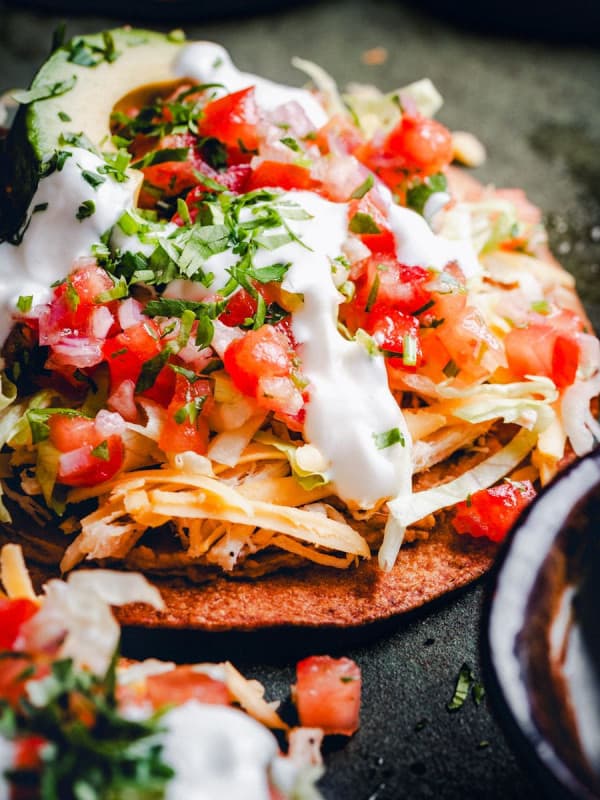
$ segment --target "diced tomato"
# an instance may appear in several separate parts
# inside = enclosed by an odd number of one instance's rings
[[[49,416],[50,440],[59,451],[65,452],[90,445],[94,447],[100,441],[94,420],[88,417],[80,416],[73,416],[57,413]]]
[[[10,650],[14,644],[18,636],[21,626],[38,611],[38,605],[29,599],[23,598],[8,599],[0,597],[0,650]]]
[[[81,303],[88,304],[93,304],[99,295],[110,290],[114,287],[114,282],[108,273],[103,269],[96,265],[92,264],[81,268],[76,269],[70,276],[70,281],[71,285],[76,292]]]
[[[219,316],[219,320],[229,327],[241,326],[245,320],[253,318],[257,308],[257,302],[250,294],[242,288],[230,297],[224,312]]]
[[[388,224],[387,218],[382,208],[377,204],[372,196],[372,192],[368,192],[364,197],[351,201],[349,205],[348,218],[351,232],[355,227],[360,227],[361,218],[370,220],[374,228],[378,228],[378,232],[359,234],[362,241],[374,254],[394,258],[396,250],[395,237]]]
[[[124,446],[121,437],[116,434],[105,436],[97,429],[95,420],[83,417],[54,414],[49,417],[50,441],[61,453],[58,466],[57,481],[70,486],[92,486],[107,480],[114,476],[122,466],[124,458]]]
[[[396,126],[384,139],[379,135],[365,145],[356,149],[355,156],[368,166],[392,189],[402,188],[413,175],[424,177],[441,171],[451,162],[453,155],[452,137],[449,130],[438,122],[418,114],[404,114],[401,120]]]
[[[44,345],[57,343],[64,337],[87,337],[95,335],[93,320],[98,308],[94,301],[100,294],[113,288],[114,284],[107,272],[93,263],[72,271],[67,280],[55,287],[52,299],[47,309],[39,318],[39,328],[40,344]]]
[[[341,734],[350,736],[358,729],[359,723],[361,692],[361,673],[356,663],[348,658],[335,659],[329,656],[313,656],[300,661],[297,666],[297,682],[295,690],[295,699],[301,726],[321,728],[325,734]]]
[[[308,169],[298,165],[274,161],[262,161],[252,172],[247,187],[248,192],[263,187],[275,187],[287,190],[313,190],[319,186],[319,182],[312,178]]]
[[[224,356],[224,364],[236,387],[245,394],[251,396],[256,396],[259,378],[264,377],[286,377],[290,375],[292,364],[289,343],[285,335],[277,330],[273,326],[265,325],[257,330],[248,331],[244,336],[233,341],[226,350]]]
[[[41,767],[41,758],[40,751],[47,741],[37,735],[24,738],[20,738],[15,741],[14,768],[21,770],[35,770]]]
[[[571,385],[575,379],[580,355],[580,351],[577,334],[583,330],[582,320],[574,313],[566,310],[537,319],[525,328],[515,328],[506,335],[504,342],[509,368],[516,376],[537,375],[550,377],[560,389]]]
[[[425,287],[431,276],[427,269],[417,266],[406,266],[391,258],[373,256],[362,263],[362,274],[356,281],[357,290],[354,302],[358,309],[367,311],[377,305],[383,305],[399,310],[406,314],[412,314],[425,306],[431,298],[431,294]]]
[[[149,319],[131,326],[116,336],[110,338],[104,343],[103,354],[108,364],[111,382],[111,394],[115,392],[124,380],[131,380],[136,384],[146,363],[160,354],[162,350],[160,329],[153,320]],[[158,373],[152,386],[141,394],[164,406],[168,405],[173,395],[175,380],[173,371],[166,364]]]
[[[199,183],[196,173],[196,165],[190,161],[171,161],[156,164],[143,168],[145,182],[161,190],[166,197],[175,197]],[[145,208],[152,207],[156,204],[157,198],[145,187],[144,196],[140,205]]]
[[[518,482],[506,481],[499,485],[476,492],[465,502],[459,503],[456,507],[456,512],[452,521],[453,528],[460,534],[466,534],[476,537],[486,537],[492,541],[499,542],[503,540],[520,513],[536,497],[536,492],[531,482],[527,480]]]
[[[254,87],[248,87],[210,102],[205,106],[198,124],[199,134],[204,137],[208,136],[217,138],[232,150],[243,155],[243,151],[255,151],[258,146],[258,139],[256,128],[259,116],[254,94]],[[244,160],[249,161],[249,157]]]
[[[201,454],[207,453],[209,434],[209,428],[204,415],[210,410],[211,391],[210,382],[202,379],[191,382],[182,374],[178,373],[175,376],[175,389],[173,398],[168,406],[165,422],[161,431],[158,444],[166,452],[176,452],[192,451]]]
[[[422,353],[419,338],[419,323],[418,319],[397,309],[377,304],[368,315],[366,329],[373,337],[378,346],[383,350],[400,355],[404,354],[406,344],[413,348],[414,358],[410,357],[411,363],[406,366],[416,367],[421,363]],[[393,366],[397,367],[402,366],[402,359],[393,359]],[[407,342],[407,336],[411,341]]]
[[[277,413],[294,429],[300,430],[303,422],[305,396],[297,387],[292,377],[294,366],[294,352],[290,341],[283,330],[273,326],[265,325],[257,330],[252,330],[230,344],[224,353],[224,364],[236,387],[243,393],[256,399],[261,406]]]
[[[454,316],[446,318],[444,323],[435,331],[442,341],[457,369],[462,373],[463,378],[466,374],[471,378],[480,378],[491,374],[499,367],[507,365],[503,348],[501,343],[488,327],[480,313],[476,308],[466,306],[461,312]]]
[[[453,155],[452,137],[450,131],[440,123],[433,119],[417,114],[413,116],[404,113],[402,119],[388,135],[384,146],[386,151],[404,159],[410,169],[422,171],[426,174],[432,174],[440,171],[451,162]]]
[[[170,705],[178,706],[191,700],[209,704],[229,705],[232,701],[226,683],[215,679],[188,666],[179,666],[173,670],[156,675],[151,675],[145,679],[145,695],[155,709]]]

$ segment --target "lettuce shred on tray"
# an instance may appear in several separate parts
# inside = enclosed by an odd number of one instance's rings
[[[138,95],[112,113],[110,143],[64,134],[50,172],[40,180],[22,245],[3,243],[0,256],[22,254],[53,226],[51,193],[74,192],[74,215],[60,218],[61,236],[88,242],[73,262],[52,264],[57,283],[13,299],[14,326],[5,343],[0,402],[0,520],[9,522],[16,506],[43,527],[56,520],[65,534],[64,570],[86,559],[120,560],[148,571],[220,570],[251,575],[308,561],[343,569],[379,549],[380,566],[391,570],[402,542],[431,527],[431,515],[469,501],[477,491],[499,503],[490,487],[508,477],[509,506],[522,507],[517,483],[548,482],[570,445],[578,455],[590,450],[600,431],[589,407],[599,388],[600,351],[574,294],[572,277],[551,259],[538,211],[519,190],[486,189],[450,163],[460,149],[449,130],[433,119],[442,99],[428,79],[387,94],[356,84],[344,94],[319,66],[298,58],[293,62],[313,80],[316,92],[288,89],[237,71],[222,48],[205,42],[180,46],[184,76],[154,97]],[[446,475],[434,467],[453,463]]]

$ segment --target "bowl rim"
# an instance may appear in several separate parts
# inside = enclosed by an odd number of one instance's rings
[[[586,485],[580,496],[581,500],[600,487],[600,445],[587,454],[575,460],[554,479],[541,490],[535,500],[523,512],[503,542],[487,581],[482,604],[480,631],[480,651],[483,675],[493,711],[505,734],[508,743],[519,759],[525,762],[537,779],[553,797],[567,797],[579,800],[597,800],[600,796],[580,779],[565,762],[553,746],[536,727],[531,719],[526,729],[514,705],[514,697],[509,697],[506,688],[506,669],[500,666],[493,630],[494,618],[502,598],[503,584],[511,567],[511,560],[518,548],[520,539],[531,518],[541,514],[545,498],[555,491],[559,481],[568,480],[577,485],[582,472],[595,479]],[[543,537],[544,547],[535,567],[531,583],[525,584],[524,603],[528,600],[535,578],[562,530],[561,526],[550,528],[548,533]],[[511,660],[514,667],[518,666],[518,659],[511,644]],[[572,509],[569,505],[565,510],[563,520],[567,519]],[[522,629],[522,623],[516,623],[517,632]],[[514,636],[510,636],[510,643],[514,642]]]

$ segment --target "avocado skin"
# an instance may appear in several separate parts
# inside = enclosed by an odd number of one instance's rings
[[[26,107],[21,107],[17,113],[9,135],[4,141],[0,156],[0,241],[18,241],[19,234],[26,222],[26,213],[39,181],[40,173],[40,165],[26,133]]]
[[[141,29],[119,28],[108,31],[119,56],[110,63],[104,60],[96,66],[83,66],[68,60],[75,42],[101,48],[104,44],[102,33],[74,37],[66,44],[56,49],[39,69],[31,84],[31,89],[77,77],[75,88],[61,95],[40,100],[20,106],[9,134],[0,147],[0,241],[8,240],[17,243],[27,222],[27,211],[41,177],[51,169],[52,158],[59,147],[61,133],[84,133],[96,147],[110,148],[109,135],[110,114],[116,101],[142,83],[172,79],[171,66],[184,43],[164,34]],[[61,121],[58,110],[69,113],[70,121]],[[90,136],[90,119],[93,129]]]

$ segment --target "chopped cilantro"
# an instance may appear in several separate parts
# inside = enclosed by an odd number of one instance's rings
[[[405,438],[399,428],[393,428],[389,430],[381,433],[373,433],[372,436],[377,449],[385,449],[399,443],[403,448],[405,445]]]
[[[187,403],[179,409],[174,415],[175,422],[178,424],[182,424],[188,422],[194,425],[206,401],[207,397],[206,396],[197,397]]]
[[[106,178],[94,172],[87,170],[82,170],[81,174],[83,178],[92,188],[96,189],[106,181]]]
[[[302,149],[296,139],[289,137],[284,137],[280,139],[280,142],[293,151],[297,153],[303,153]]]
[[[460,370],[454,360],[450,359],[447,363],[443,369],[443,374],[448,378],[454,378],[459,374]]]
[[[374,185],[374,179],[372,174],[369,174],[365,181],[361,184],[354,190],[350,196],[351,199],[360,199],[365,196],[368,192]]]
[[[79,207],[77,212],[75,216],[80,222],[87,218],[91,216],[95,213],[95,203],[91,200],[85,200]]]
[[[109,450],[108,442],[109,441],[105,440],[92,449],[91,454],[94,457],[104,461],[108,461],[110,457]]]
[[[550,303],[546,300],[542,300],[540,301],[536,301],[531,303],[531,307],[532,311],[536,312],[543,315],[546,315],[550,313]]]
[[[447,706],[448,711],[458,711],[463,705],[468,696],[473,680],[472,672],[469,666],[465,662],[460,669],[456,684],[454,693]]]
[[[138,394],[152,388],[159,374],[167,362],[172,352],[170,346],[166,348],[143,364],[142,369],[135,386],[135,393]]]
[[[58,112],[58,116],[60,120],[64,122],[68,122],[72,121],[71,117],[65,112],[61,110],[61,111]]]
[[[359,234],[378,234],[382,232],[371,215],[363,212],[357,212],[351,217],[349,225],[349,230],[354,233]]]
[[[110,797],[157,800],[164,796],[166,786],[174,772],[162,759],[162,747],[157,736],[161,729],[161,712],[142,720],[131,720],[119,711],[116,695],[116,675],[117,653],[107,673],[101,677],[76,667],[70,659],[54,661],[48,675],[29,683],[30,699],[21,701],[15,708],[5,699],[0,699],[0,732],[9,738],[22,739],[33,736],[44,738],[41,796],[48,800],[71,797],[81,800],[97,800]],[[18,769],[11,771],[9,780],[14,787],[31,788],[31,771]],[[73,713],[74,703],[86,713],[79,715]],[[88,718],[93,720],[93,731],[83,720]],[[20,659],[27,659],[27,655],[19,654]],[[23,673],[29,675],[31,665]],[[17,654],[7,653],[9,659]]]
[[[23,295],[18,297],[17,303],[17,307],[22,313],[26,313],[30,311],[32,306],[33,296],[31,295]]]
[[[365,312],[370,312],[372,308],[376,301],[380,285],[380,279],[378,274],[375,274],[375,278],[371,287],[369,293],[365,307]]]
[[[406,202],[407,206],[421,214],[423,214],[426,203],[433,194],[440,192],[445,192],[447,189],[447,182],[445,176],[441,173],[437,173],[426,178],[412,185],[407,191]]]

